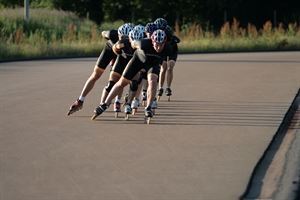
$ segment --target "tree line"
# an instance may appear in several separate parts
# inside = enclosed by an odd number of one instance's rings
[[[201,24],[207,27],[218,28],[222,26],[225,21],[230,21],[234,18],[238,19],[242,25],[246,25],[250,23],[260,27],[267,21],[271,21],[275,26],[278,22],[285,24],[292,22],[300,22],[300,0],[210,0],[126,0],[41,0],[30,0],[30,6],[35,8],[44,7],[75,12],[79,17],[87,17],[99,24],[106,22],[120,20],[136,23],[146,23],[160,17],[166,18],[171,26],[176,22],[182,25],[193,23]],[[24,5],[24,0],[0,0],[0,8],[11,7],[18,7]]]

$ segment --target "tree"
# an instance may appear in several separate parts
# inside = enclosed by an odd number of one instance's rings
[[[103,15],[102,6],[103,2],[100,0],[75,0],[77,1],[69,0],[52,0],[55,8],[58,9],[75,12],[78,16],[83,17],[90,17],[88,18],[98,23],[99,24],[101,23],[103,19]]]

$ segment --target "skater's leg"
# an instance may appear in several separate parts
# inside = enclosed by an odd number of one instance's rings
[[[115,98],[115,102],[121,102],[122,97],[123,93],[123,89],[124,89],[123,87]]]
[[[101,104],[104,103],[105,100],[107,96],[115,84],[120,78],[121,75],[117,73],[112,71],[110,74],[109,81],[103,90],[102,93],[101,101],[100,102]]]
[[[156,94],[157,86],[158,75],[154,74],[155,73],[152,73],[148,74],[148,83],[147,98],[147,102],[146,107],[150,107],[152,102],[155,98]]]
[[[100,78],[104,71],[104,68],[101,68],[96,65],[92,73],[88,79],[87,80],[82,90],[80,95],[76,101],[71,105],[67,114],[68,115],[69,115],[81,109],[82,109],[85,98],[88,94],[93,88],[97,80]]]
[[[134,97],[137,99],[139,99],[139,97],[140,97],[143,86],[143,81],[145,81],[145,79],[143,79],[142,74],[143,73],[139,73],[138,88]]]
[[[97,66],[95,66],[94,69],[93,73],[91,75],[86,82],[83,88],[80,96],[82,97],[86,97],[88,94],[93,88],[97,80],[100,78],[104,71],[104,69]]]
[[[167,68],[167,61],[163,61],[163,62],[160,69],[159,80],[159,88],[163,88],[163,87],[165,80]]]
[[[140,75],[141,74],[137,73],[132,80],[130,84],[129,90],[128,101],[127,103],[131,104],[131,103],[137,92],[139,85],[138,80]]]
[[[104,102],[105,104],[109,105],[113,98],[114,98],[122,91],[124,87],[130,83],[130,80],[127,79],[123,77],[121,77],[118,82],[114,85]]]
[[[175,65],[175,61],[173,60],[169,60],[168,65],[167,72],[167,76],[166,74],[167,78],[167,88],[171,88],[171,86],[173,79],[173,70]]]

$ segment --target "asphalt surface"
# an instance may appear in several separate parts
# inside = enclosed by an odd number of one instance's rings
[[[7,200],[135,200],[228,200],[237,199],[244,193],[253,169],[275,133],[300,86],[300,52],[278,52],[274,53],[247,53],[179,55],[174,74],[173,95],[169,103],[163,95],[151,125],[144,124],[142,108],[128,122],[120,118],[115,119],[111,108],[94,122],[90,120],[94,109],[98,104],[101,91],[108,78],[108,70],[97,83],[85,102],[83,109],[67,118],[66,114],[70,105],[75,101],[92,70],[97,58],[66,59],[0,63],[0,200]]]

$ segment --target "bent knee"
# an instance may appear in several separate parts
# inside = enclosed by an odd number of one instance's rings
[[[148,75],[148,83],[151,84],[157,83],[158,79],[158,76],[155,74],[152,74]]]
[[[91,78],[96,80],[99,79],[104,71],[104,70],[96,66],[95,67],[93,73],[92,72]]]
[[[123,77],[121,77],[119,81],[117,83],[118,85],[123,87],[127,86],[130,82],[131,81]]]
[[[176,62],[175,60],[169,60],[169,66],[170,66],[174,67]]]

